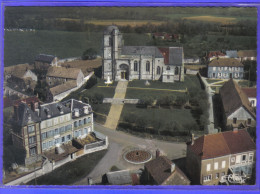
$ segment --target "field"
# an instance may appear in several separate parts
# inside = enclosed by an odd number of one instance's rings
[[[4,66],[9,66],[24,63],[32,63],[34,60],[36,55],[43,53],[46,54],[56,55],[59,59],[65,58],[76,57],[80,57],[85,50],[89,48],[94,48],[100,56],[102,52],[102,40],[103,32],[78,32],[56,31],[43,31],[29,32],[13,32],[7,31],[5,32],[4,51]],[[147,45],[150,40],[149,36],[145,34],[127,33],[129,34],[124,34],[124,40],[126,45]]]
[[[164,22],[160,21],[148,20],[91,20],[86,22],[87,23],[97,25],[107,26],[110,25],[127,26],[127,25],[131,26],[131,27],[144,25],[148,23],[155,25],[160,25]]]
[[[192,20],[201,21],[212,22],[223,23],[221,24],[234,23],[236,19],[236,18],[227,17],[223,17],[209,16],[193,16],[189,17],[183,17],[183,19]]]

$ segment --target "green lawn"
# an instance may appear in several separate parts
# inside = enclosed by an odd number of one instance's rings
[[[179,109],[175,108],[173,109],[169,109],[159,108],[161,109],[153,108],[148,109],[144,108],[138,108],[134,105],[125,104],[123,108],[122,113],[120,118],[121,122],[125,116],[130,114],[134,114],[137,117],[141,117],[145,120],[149,120],[150,122],[148,125],[148,127],[150,123],[151,126],[153,121],[159,121],[162,123],[169,123],[170,121],[179,123],[181,125],[189,123],[194,123],[195,121],[191,113],[190,109]]]
[[[38,178],[27,183],[27,185],[70,185],[88,175],[94,168],[98,162],[99,161],[103,158],[107,151],[108,150],[104,150],[85,155],[72,162],[70,162],[56,169],[48,174],[42,176]]]

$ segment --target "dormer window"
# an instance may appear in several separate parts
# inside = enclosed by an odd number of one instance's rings
[[[75,117],[79,117],[79,110],[80,109],[76,108],[74,110],[74,115]]]
[[[57,106],[57,107],[61,115],[62,114],[65,113],[63,111],[63,107],[60,105]]]

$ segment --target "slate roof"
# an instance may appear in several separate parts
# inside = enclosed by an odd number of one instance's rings
[[[58,85],[54,87],[50,88],[50,90],[53,96],[55,96],[62,93],[72,89],[76,87],[77,87],[77,83],[76,80],[71,80],[69,81],[68,81],[63,84]]]
[[[70,109],[71,112],[73,112],[76,110],[74,109],[79,109],[79,117],[86,115],[84,112],[84,107],[86,107],[87,105],[90,114],[91,112],[92,114],[92,109],[90,105],[87,104],[80,101],[73,99],[72,99],[62,102],[63,105]],[[75,118],[74,114],[73,113],[72,118]]]
[[[229,50],[231,51],[226,51],[226,55],[230,58],[237,58],[238,56],[238,54],[236,50]]]
[[[250,103],[247,96],[246,95],[239,86],[233,79],[231,79],[223,85],[220,89],[220,94],[222,101],[225,113],[227,117],[239,108],[243,106],[254,118],[256,118],[255,114],[250,106]]]
[[[47,76],[51,77],[66,78],[73,79],[77,79],[78,75],[81,71],[81,70],[77,68],[73,68],[57,67],[51,67],[48,69]]]
[[[112,34],[110,33],[114,30],[119,30],[117,26],[115,25],[111,25],[109,26],[104,30],[104,34]]]
[[[108,183],[111,185],[132,185],[133,183],[132,173],[128,170],[122,170],[120,171],[110,172],[106,173],[107,179],[108,179]]]
[[[40,116],[41,120],[46,120],[52,118],[69,113],[71,112],[71,110],[63,105],[63,104],[59,102],[54,102],[56,103],[50,103],[41,105],[40,108]],[[59,107],[61,107],[63,112],[63,113],[60,112]],[[47,112],[49,112],[50,117],[49,118]]]
[[[256,98],[257,94],[257,89],[255,88],[242,88],[243,92],[249,97],[254,98]]]
[[[169,65],[180,66],[183,64],[183,48],[181,47],[171,47],[167,48],[159,48],[159,49],[162,54],[164,58],[164,61],[165,65]]]
[[[50,63],[54,60],[55,56],[51,55],[44,54],[40,54],[36,56],[35,61],[43,62],[48,63]]]
[[[241,50],[239,51],[238,52],[238,57],[256,57],[257,55],[257,51],[255,50]]]
[[[38,117],[37,113],[32,111],[27,104],[23,103],[21,103],[18,108],[18,119],[17,124],[22,127],[27,125],[27,124],[31,122],[36,123],[40,122],[42,120]],[[31,116],[31,120],[29,120],[29,116]]]
[[[157,58],[163,58],[163,56],[157,47],[153,46],[123,46],[121,52],[122,55],[140,55],[153,56]]]
[[[217,67],[243,67],[243,64],[236,59],[232,58],[218,58],[220,59],[215,59],[210,62],[208,66]]]
[[[228,131],[220,133],[205,135],[202,136],[194,140],[194,144],[193,145],[189,144],[190,149],[201,159],[207,159],[214,158],[227,155],[239,153],[243,152],[252,151],[256,149],[256,146],[252,139],[246,130],[247,129],[241,129],[243,130],[233,131]]]
[[[175,165],[175,171],[171,172],[171,169],[172,161],[170,160],[165,156],[160,156],[155,159],[150,161],[145,164],[145,167],[150,175],[152,176],[155,182],[159,185],[163,184],[164,183],[174,185],[187,185],[187,182],[189,185],[189,179],[183,174],[179,168]],[[176,182],[174,181],[175,179],[176,181]]]

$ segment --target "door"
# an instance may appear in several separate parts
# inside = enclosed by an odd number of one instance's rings
[[[125,76],[125,72],[121,72],[121,79],[126,79],[124,78]]]
[[[230,73],[230,78],[232,78],[232,73]]]

